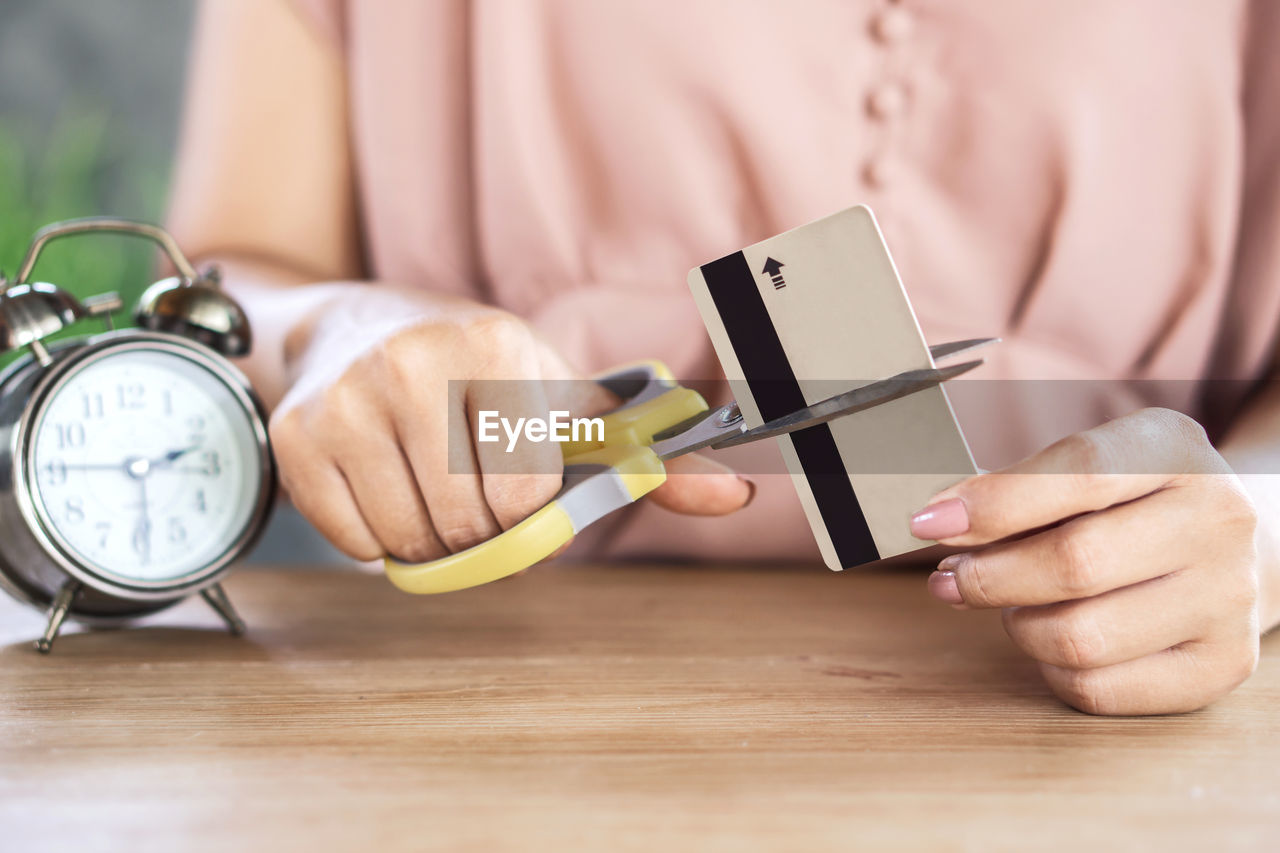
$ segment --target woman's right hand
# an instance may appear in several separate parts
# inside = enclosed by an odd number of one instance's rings
[[[466,409],[547,410],[534,380],[572,378],[575,373],[517,318],[487,306],[432,294],[428,269],[421,289],[399,289],[366,277],[366,243],[377,236],[362,233],[343,52],[313,34],[287,0],[220,0],[202,4],[189,82],[189,96],[168,224],[193,261],[221,263],[226,284],[252,317],[255,350],[239,363],[274,413],[271,430],[284,486],[302,512],[341,550],[366,561],[388,554],[416,562],[471,546],[519,521],[551,498],[560,486],[561,459],[555,444],[529,444],[508,455],[503,444],[474,444],[463,420]],[[751,485],[703,457],[688,456],[668,464],[668,480],[650,498],[676,511],[713,514],[733,511],[750,499]],[[554,408],[589,416],[614,404],[591,383],[555,383],[574,399],[554,400]],[[466,279],[465,261],[435,265]]]
[[[615,407],[618,401],[604,388],[580,377],[518,317],[487,306],[379,285],[360,287],[328,304],[311,327],[306,350],[297,360],[291,387],[272,415],[270,430],[283,485],[300,511],[337,547],[359,560],[373,560],[388,555],[410,562],[422,562],[470,547],[516,524],[549,501],[561,486],[562,460],[557,443],[520,441],[510,453],[505,442],[475,442],[472,428],[479,410],[495,410],[504,417],[547,416],[549,409],[567,410],[574,416],[594,416]],[[671,467],[672,475],[653,499],[679,512],[721,514],[740,508],[750,499],[753,485],[708,459],[694,456]]]

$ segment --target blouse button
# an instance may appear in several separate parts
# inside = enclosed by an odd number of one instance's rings
[[[901,6],[895,5],[885,9],[872,20],[872,32],[876,39],[882,43],[887,44],[899,42],[909,37],[914,27],[914,20],[910,12]]]
[[[901,114],[906,106],[906,93],[901,85],[889,83],[880,86],[871,92],[867,100],[867,110],[872,117],[883,120],[892,118]]]
[[[892,168],[882,154],[870,160],[864,166],[862,171],[863,177],[867,185],[874,189],[884,188],[890,181],[892,177]]]

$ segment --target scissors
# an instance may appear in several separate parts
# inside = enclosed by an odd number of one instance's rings
[[[668,369],[658,361],[638,362],[593,378],[625,402],[603,416],[603,439],[562,442],[561,449],[565,464],[562,487],[550,502],[520,522],[490,540],[428,563],[407,564],[388,557],[384,562],[386,574],[397,588],[415,594],[437,594],[477,586],[517,573],[548,557],[590,524],[650,493],[666,480],[665,461],[702,449],[720,449],[788,434],[847,416],[932,387],[980,366],[981,358],[946,367],[912,370],[860,386],[749,429],[735,401],[711,410],[700,394],[677,383]],[[996,337],[939,344],[929,349],[935,361],[999,341]]]

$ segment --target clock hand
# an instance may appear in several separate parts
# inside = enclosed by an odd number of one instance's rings
[[[67,463],[59,467],[68,470],[101,471],[118,471],[122,470],[132,478],[142,480],[157,468],[170,468],[181,457],[197,449],[200,445],[193,445],[188,447],[171,450],[160,456],[150,460],[145,457],[129,457],[121,463]]]
[[[143,564],[149,563],[150,554],[150,524],[147,503],[146,477],[138,477],[140,489],[140,499],[141,517],[134,531],[133,544],[140,557]]]
[[[199,445],[192,445],[187,447],[171,450],[161,456],[151,460],[150,465],[151,469],[162,467],[171,467],[174,462],[186,454],[198,449]]]

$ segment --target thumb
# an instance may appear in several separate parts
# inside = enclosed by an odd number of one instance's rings
[[[683,514],[711,516],[726,515],[741,509],[750,503],[755,494],[756,486],[753,481],[736,473],[726,466],[701,455],[694,454],[673,459],[666,463],[667,480],[649,495],[649,499],[669,510]]]

